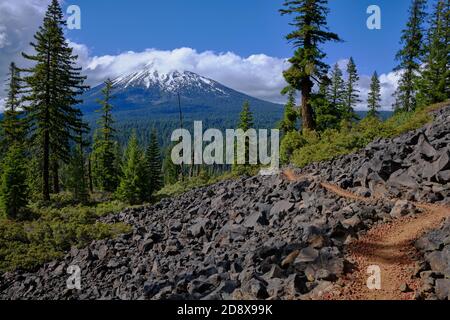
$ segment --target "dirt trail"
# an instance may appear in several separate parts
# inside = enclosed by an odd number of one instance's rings
[[[390,223],[382,224],[371,229],[363,236],[348,246],[346,258],[354,264],[353,272],[349,273],[341,282],[341,286],[330,295],[323,298],[341,300],[404,300],[413,299],[416,291],[420,285],[420,279],[414,277],[416,262],[421,258],[414,246],[414,241],[428,231],[438,228],[446,217],[450,217],[450,208],[431,204],[424,204],[414,203],[416,207],[423,209],[424,213],[397,219]],[[340,196],[357,201],[371,201],[375,199],[362,197],[328,183],[320,183],[323,188]],[[381,271],[381,290],[374,289],[370,290],[367,286],[367,281],[370,275],[367,267],[377,265]],[[284,174],[291,182],[299,179],[292,171],[288,170]],[[407,284],[406,290],[400,288]]]

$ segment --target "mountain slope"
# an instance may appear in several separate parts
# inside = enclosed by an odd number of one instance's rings
[[[145,68],[131,74],[125,75],[113,80],[114,88],[113,93],[115,97],[113,101],[115,108],[115,113],[126,119],[148,117],[155,119],[178,119],[179,108],[178,103],[178,94],[180,95],[183,114],[188,118],[195,115],[196,120],[201,120],[213,116],[223,118],[236,117],[240,110],[244,101],[249,100],[253,111],[257,115],[272,115],[275,119],[279,119],[282,112],[281,105],[276,104],[254,98],[229,88],[217,82],[188,71],[174,71],[163,73],[157,70],[152,64]],[[98,107],[96,99],[101,98],[101,90],[104,85],[99,85],[86,93],[83,98],[84,102],[82,106],[83,111],[88,118]]]

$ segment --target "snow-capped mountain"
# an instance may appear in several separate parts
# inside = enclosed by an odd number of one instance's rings
[[[127,132],[134,128],[147,131],[153,126],[168,132],[175,126],[179,126],[179,114],[178,93],[180,98],[185,127],[191,125],[194,120],[200,120],[210,127],[221,128],[235,128],[244,101],[249,101],[255,120],[255,126],[272,129],[281,118],[283,109],[281,105],[254,98],[227,87],[213,80],[189,71],[181,70],[162,71],[149,64],[140,70],[119,77],[113,80],[112,100],[113,112],[118,127],[126,127]],[[95,121],[100,116],[94,111],[100,109],[98,99],[102,99],[103,84],[91,89],[84,94],[81,108],[92,129],[96,127]]]
[[[189,71],[180,71],[176,70],[166,73],[159,71],[151,65],[139,71],[116,78],[113,82],[114,86],[119,88],[142,87],[149,89],[153,87],[158,87],[161,92],[175,94],[194,89],[226,96],[228,94],[220,87],[224,87],[213,80],[200,76],[199,75]]]

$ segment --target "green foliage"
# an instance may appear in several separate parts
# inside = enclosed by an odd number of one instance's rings
[[[109,79],[105,81],[105,87],[102,89],[103,99],[97,101],[102,107],[98,112],[102,113],[97,123],[99,127],[94,136],[94,143],[91,157],[92,175],[93,182],[96,188],[101,191],[111,192],[115,191],[118,185],[118,173],[120,169],[116,158],[117,144],[114,140],[113,134],[116,132],[113,127],[114,121],[112,114],[113,107],[109,101],[113,98],[111,93],[113,85],[111,80]]]
[[[380,81],[379,81],[377,72],[375,71],[371,79],[370,89],[367,100],[368,110],[369,108],[368,116],[370,117],[374,117],[378,115],[378,111],[377,110],[382,106],[380,105],[381,99],[381,94],[380,89],[381,91]]]
[[[14,221],[6,219],[0,219],[0,271],[11,271],[16,269],[31,270],[44,263],[60,257],[73,246],[82,247],[88,245],[92,240],[110,238],[121,234],[130,232],[131,228],[123,223],[108,224],[95,221],[100,217],[112,213],[118,212],[124,208],[124,204],[117,202],[112,202],[89,206],[83,206],[56,208],[39,207],[33,204],[32,209],[39,218],[33,221]]]
[[[158,142],[157,137],[157,133],[155,129],[151,135],[150,139],[150,143],[147,149],[145,157],[146,157],[146,161],[148,177],[147,178],[148,188],[147,186],[148,192],[148,197],[151,198],[155,192],[159,190],[163,185],[162,173],[161,171],[162,167],[160,151]]]
[[[167,148],[164,157],[162,170],[164,175],[163,174],[164,185],[167,185],[166,186],[175,184],[178,180],[180,176],[180,173],[181,169],[179,165],[175,165],[172,160],[171,157],[171,153],[173,146]]]
[[[328,129],[321,133],[311,132],[307,131],[296,137],[290,137],[290,141],[286,142],[283,140],[281,149],[288,149],[289,144],[300,146],[293,151],[289,150],[291,156],[288,160],[301,168],[311,163],[332,159],[336,157],[354,152],[362,148],[375,139],[380,137],[384,138],[388,138],[399,135],[405,132],[417,129],[431,120],[428,112],[438,106],[433,105],[425,109],[419,109],[415,112],[398,112],[394,116],[383,122],[377,117],[367,117],[357,123],[350,123],[342,124],[340,129]],[[284,143],[287,147],[282,147]],[[284,154],[290,154],[286,151]],[[280,152],[283,156],[283,151]]]
[[[86,203],[89,197],[88,186],[86,171],[86,163],[84,153],[82,148],[80,144],[74,148],[70,162],[68,166],[68,180],[65,186],[72,192],[74,200],[77,202]]]
[[[336,63],[331,73],[331,80],[327,77],[323,77],[317,94],[314,94],[311,103],[314,111],[317,131],[321,132],[329,128],[338,128],[342,118],[342,113],[344,102],[345,84],[342,76],[342,72]]]
[[[416,95],[419,78],[419,75],[421,63],[421,58],[423,54],[423,42],[424,34],[423,25],[426,15],[425,10],[426,0],[413,0],[409,13],[410,14],[406,28],[402,33],[401,41],[402,47],[397,54],[396,57],[399,63],[395,70],[402,70],[402,72],[398,88],[395,94],[396,100],[394,106],[396,110],[411,111],[415,110],[416,106]]]
[[[2,149],[5,150],[11,145],[15,143],[24,143],[26,136],[26,129],[22,115],[23,112],[20,110],[21,104],[20,96],[22,87],[22,80],[20,77],[20,72],[14,63],[11,63],[10,67],[8,92],[5,106],[5,110],[3,114],[3,118],[1,122],[2,132]]]
[[[356,66],[352,57],[351,56],[347,65],[347,73],[348,77],[345,88],[345,98],[342,113],[342,119],[349,121],[358,120],[358,117],[355,112],[354,109],[358,103],[362,101],[359,98],[359,91],[357,88],[357,83],[359,80],[359,78]]]
[[[87,131],[87,127],[82,121],[82,112],[73,106],[81,102],[76,97],[86,88],[83,84],[85,79],[80,73],[81,68],[75,68],[77,58],[65,38],[63,29],[66,25],[60,5],[57,0],[53,0],[48,7],[43,23],[39,28],[34,37],[36,43],[30,43],[35,53],[34,55],[22,54],[27,59],[35,64],[29,69],[25,70],[28,74],[24,78],[27,88],[25,114],[31,130],[31,137],[35,146],[38,146],[42,164],[42,193],[44,200],[50,200],[50,160],[52,163],[53,189],[56,193],[59,189],[58,178],[58,164],[60,160],[67,163],[69,159],[71,141],[76,141],[83,131]]]
[[[146,180],[148,176],[144,154],[138,143],[136,134],[133,134],[130,139],[125,154],[124,162],[122,166],[122,176],[120,180],[119,186],[116,192],[116,197],[120,200],[132,204],[132,205],[142,203],[148,199],[148,184]]]
[[[303,101],[302,104],[302,127],[309,130],[315,129],[312,106],[309,101],[314,83],[312,79],[321,79],[327,74],[328,66],[323,60],[327,55],[321,50],[320,45],[329,41],[340,41],[338,35],[328,31],[326,18],[329,11],[327,7],[327,0],[286,0],[284,3],[284,8],[279,11],[283,15],[294,15],[293,23],[291,24],[296,29],[286,36],[287,40],[293,43],[296,50],[293,57],[289,60],[291,67],[284,72],[284,77],[290,88],[301,91]]]
[[[294,152],[296,150],[304,146],[305,142],[305,140],[300,132],[296,131],[292,131],[287,133],[283,136],[283,137],[280,144],[280,160],[282,164],[284,164],[288,163]]]
[[[435,5],[433,15],[432,13],[427,39],[425,43],[424,55],[422,59],[424,66],[421,75],[421,79],[418,80],[418,90],[417,98],[419,106],[423,106],[444,101],[450,98],[450,71],[449,60],[450,48],[449,44],[450,28],[450,2],[446,0],[438,0]]]
[[[294,90],[290,90],[288,94],[288,100],[285,106],[283,119],[282,120],[279,126],[279,128],[283,134],[285,134],[292,131],[297,130],[297,124],[299,117],[299,115],[296,109],[295,102],[295,92]]]
[[[247,100],[243,105],[238,124],[237,129],[240,129],[246,132],[250,129],[254,129],[253,115],[250,109],[250,105]],[[245,138],[245,164],[238,164],[236,155],[235,157],[235,162],[232,167],[235,174],[242,175],[251,170],[251,166],[249,162],[250,160],[250,144],[249,139]],[[238,149],[236,143],[235,144],[235,156]]]
[[[3,212],[3,216],[10,219],[16,219],[21,217],[28,202],[28,188],[26,182],[26,177],[25,158],[23,149],[17,143],[10,146],[5,158],[3,159],[0,192],[0,206]]]

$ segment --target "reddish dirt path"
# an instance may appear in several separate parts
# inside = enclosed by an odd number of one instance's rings
[[[371,229],[363,236],[349,245],[347,251],[346,258],[355,265],[352,273],[347,274],[346,278],[341,279],[341,286],[336,288],[331,295],[324,297],[328,299],[345,300],[404,300],[413,299],[416,291],[420,285],[420,279],[414,277],[415,265],[420,256],[414,246],[414,241],[428,231],[438,228],[446,217],[450,217],[450,208],[431,204],[414,204],[425,211],[420,214],[397,219],[390,223],[379,225]],[[342,197],[357,201],[370,201],[374,199],[359,196],[328,183],[320,183],[323,188]],[[381,269],[381,290],[374,289],[370,290],[367,286],[367,281],[370,275],[367,273],[368,267],[376,264]],[[288,180],[293,181],[300,179],[290,170],[286,170],[284,174]],[[400,287],[406,284],[409,288],[408,292],[402,292]]]
[[[428,231],[438,228],[445,218],[450,216],[450,208],[424,205],[419,206],[427,211],[415,216],[397,219],[391,223],[377,226],[373,228],[365,235],[353,243],[349,245],[347,259],[355,263],[355,271],[349,275],[343,282],[343,288],[331,299],[360,300],[400,300],[413,299],[415,294],[420,285],[420,279],[414,277],[415,265],[420,256],[414,246],[414,241]],[[370,290],[366,285],[368,277],[367,268],[372,265],[378,265],[381,270],[381,290]],[[411,292],[401,292],[400,285],[408,284]]]

